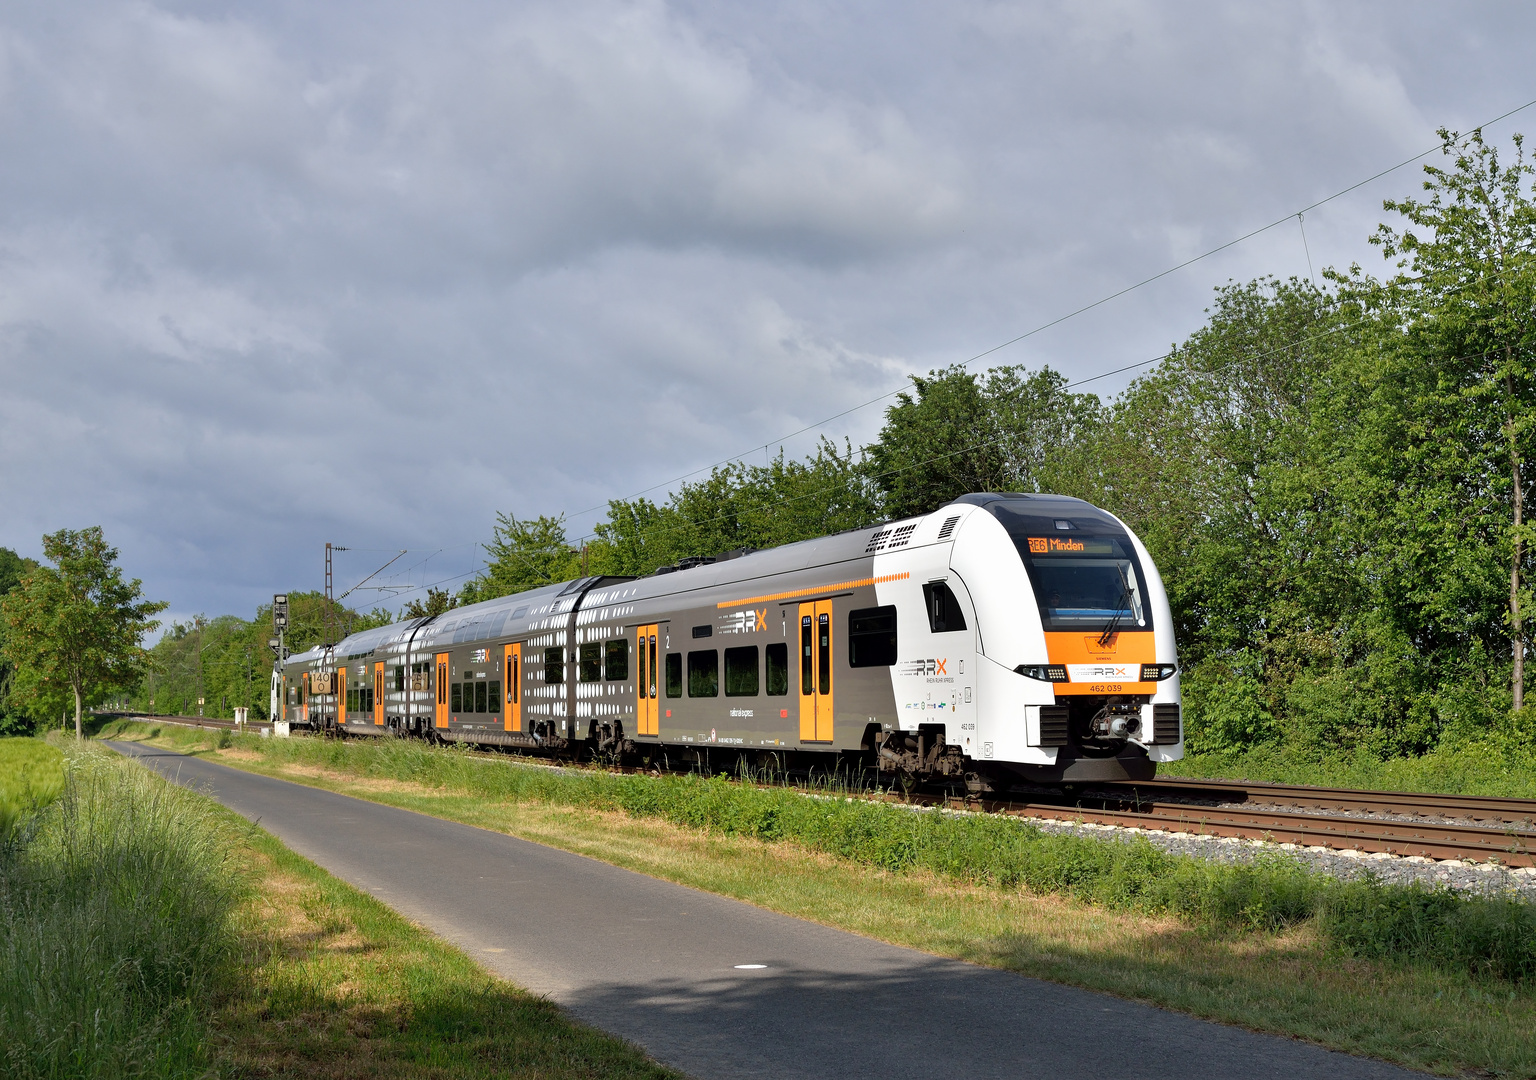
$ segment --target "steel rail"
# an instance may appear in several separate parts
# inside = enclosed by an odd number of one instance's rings
[[[1301,785],[1204,779],[1160,778],[1144,782],[1116,782],[1090,786],[1124,795],[1125,801],[1139,801],[1151,795],[1155,802],[1157,794],[1188,798],[1208,798],[1222,802],[1282,806],[1305,806],[1337,810],[1423,816],[1440,816],[1530,826],[1536,825],[1536,799],[1427,793],[1412,793],[1326,788]]]
[[[927,796],[912,796],[912,801],[958,809],[980,810],[1014,816],[1293,843],[1302,846],[1446,859],[1494,861],[1509,867],[1536,865],[1536,831],[1398,821],[1238,808],[1203,807],[1166,803],[1145,803],[1137,810],[1092,809],[1049,803]]]

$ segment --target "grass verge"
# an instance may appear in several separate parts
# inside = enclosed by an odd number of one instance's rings
[[[551,1004],[490,976],[465,955],[282,846],[274,838],[203,796],[173,785],[99,747],[60,740],[66,772],[61,798],[23,821],[0,846],[0,1074],[16,1078],[199,1077],[353,1077],[400,1078],[532,1076],[557,1080],[675,1077],[628,1043],[570,1021]]]
[[[169,785],[95,747],[65,744],[61,759],[67,768],[61,794],[52,804],[22,819],[0,843],[0,1057],[6,1075],[19,1078],[202,1077],[212,1061],[203,1004],[228,989],[240,948],[229,914],[245,886],[227,855],[230,835],[209,801]]]
[[[40,808],[59,796],[64,788],[64,758],[60,750],[39,739],[16,737],[0,738],[0,837],[4,837],[27,812]]]
[[[1527,1034],[1536,1020],[1536,997],[1527,986],[1456,968],[1349,953],[1314,919],[1284,924],[1263,918],[1201,924],[1143,908],[1084,902],[1071,893],[1041,894],[1011,883],[945,873],[942,863],[897,860],[898,870],[860,862],[793,840],[777,840],[655,816],[637,817],[621,808],[574,800],[571,785],[592,784],[592,774],[507,767],[507,761],[395,744],[239,740],[223,751],[209,734],[165,728],[159,741],[250,769],[540,841],[656,876],[903,945],[1120,995],[1259,1030],[1305,1038],[1327,1046],[1441,1072],[1479,1070],[1499,1075],[1536,1076],[1536,1044]],[[802,798],[801,804],[850,805]]]

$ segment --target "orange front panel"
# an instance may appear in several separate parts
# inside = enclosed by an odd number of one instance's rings
[[[832,601],[825,600],[798,605],[799,623],[800,741],[805,742],[831,742],[833,738],[834,679],[835,655],[833,650]]]
[[[635,669],[636,675],[637,713],[637,734],[644,736],[655,736],[659,734],[657,647],[659,626],[652,624],[637,628]]]
[[[503,671],[505,686],[503,701],[504,719],[504,730],[511,732],[518,732],[522,731],[521,710],[522,646],[520,642],[504,646]]]
[[[1151,694],[1157,690],[1157,683],[1140,681],[1140,664],[1155,662],[1155,634],[1146,631],[1118,632],[1101,644],[1099,634],[1079,632],[1049,632],[1045,634],[1049,663],[1067,665],[1071,681],[1053,684],[1056,695]]]
[[[449,725],[449,654],[436,654],[435,673],[435,723],[437,728],[446,729]]]
[[[379,726],[384,725],[385,711],[385,666],[383,662],[376,662],[374,670],[374,723]]]

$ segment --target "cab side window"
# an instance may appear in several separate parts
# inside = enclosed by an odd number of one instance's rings
[[[931,632],[936,633],[962,631],[967,628],[964,616],[957,599],[947,583],[940,581],[923,584],[923,591]]]

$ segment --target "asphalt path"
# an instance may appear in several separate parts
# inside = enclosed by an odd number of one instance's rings
[[[1417,1076],[1399,1068],[1089,992],[909,950],[786,916],[516,838],[131,743],[107,744],[178,782],[197,788],[276,835],[287,846],[462,948],[498,976],[550,998],[586,1023],[632,1040],[659,1060],[699,1078],[1002,1078],[1196,1080],[1207,1078],[1376,1078]]]

